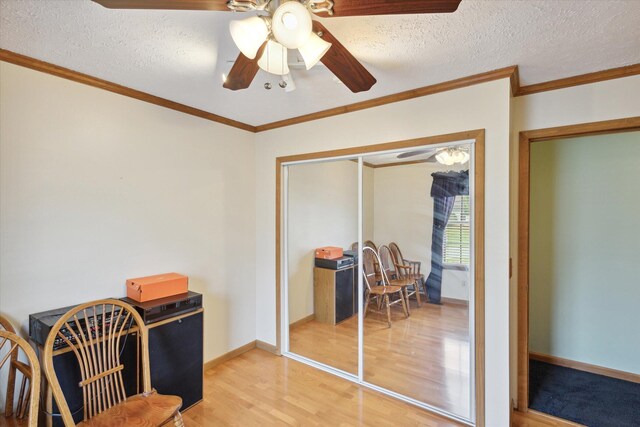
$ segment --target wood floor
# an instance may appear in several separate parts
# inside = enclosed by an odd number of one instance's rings
[[[284,357],[275,356],[263,350],[255,349],[206,371],[204,379],[204,401],[187,410],[183,415],[186,426],[298,426],[414,426],[449,427],[460,425],[408,404],[403,403],[340,378]]]
[[[437,305],[423,304],[419,309],[412,300],[410,317],[406,320],[399,305],[392,308],[392,328],[387,328],[386,315],[370,311],[365,319],[364,336],[364,379],[368,382],[416,399],[464,417],[470,417],[470,352],[468,306],[454,304]],[[335,326],[312,321],[293,328],[290,333],[290,351],[351,373],[357,373],[357,316]]]

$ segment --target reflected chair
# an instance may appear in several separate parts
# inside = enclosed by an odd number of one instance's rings
[[[396,269],[393,255],[389,247],[385,245],[382,245],[378,252],[381,263],[382,269],[390,285],[400,286],[407,302],[407,310],[410,315],[409,297],[416,294],[415,281],[410,278],[401,276]],[[414,290],[409,291],[410,286]]]
[[[61,388],[53,366],[54,342],[64,342],[75,354],[80,370],[82,381],[77,385],[82,389],[84,420],[78,425],[85,426],[159,426],[173,419],[174,425],[180,427],[184,426],[179,410],[182,405],[182,398],[175,396],[161,395],[151,388],[148,339],[148,331],[140,315],[129,305],[121,301],[112,299],[95,301],[77,306],[69,311],[57,321],[51,330],[44,347],[44,370],[66,427],[76,425]],[[137,332],[136,336],[139,342],[142,393],[131,397],[126,396],[123,374],[124,366],[120,363],[121,340],[133,331]]]
[[[15,330],[5,317],[0,316],[0,372],[6,364],[8,367],[8,376],[4,418],[0,424],[10,426],[23,426],[36,427],[38,423],[39,394],[41,377],[40,366],[38,359],[32,347],[23,339],[15,334]],[[17,397],[17,403],[14,411],[14,404],[16,400],[15,385],[18,372],[22,375],[20,387]],[[25,355],[26,363],[19,360],[20,351]]]
[[[421,262],[408,260],[404,258],[398,245],[394,241],[388,245],[393,257],[396,270],[399,276],[412,279],[414,283],[415,294],[418,306],[421,304],[421,292],[426,296],[425,280],[424,275],[420,272],[421,266]]]
[[[380,263],[379,265],[379,260],[377,257],[373,257],[372,262],[373,260],[373,265],[375,273],[375,280],[376,284],[380,283],[382,281]],[[379,253],[378,248],[374,242],[370,240],[366,240],[363,244],[365,248],[369,247],[370,248],[377,254]]]
[[[378,307],[385,306],[387,315],[388,326],[391,327],[391,305],[400,302],[404,311],[405,317],[409,317],[408,309],[402,287],[390,284],[383,270],[381,275],[382,279],[382,285],[377,285],[370,283],[376,277],[375,272],[364,266],[371,265],[371,263],[366,261],[369,258],[377,259],[379,264],[381,264],[378,254],[370,247],[363,248],[363,278],[366,285],[365,296],[365,302],[363,316],[366,317],[371,299],[377,299]],[[395,301],[390,301],[390,296],[398,296]]]

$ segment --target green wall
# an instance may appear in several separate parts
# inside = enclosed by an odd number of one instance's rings
[[[533,143],[531,147],[530,285],[530,350],[568,359],[640,374],[640,131],[607,135],[565,139]]]

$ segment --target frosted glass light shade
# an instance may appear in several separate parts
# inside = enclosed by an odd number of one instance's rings
[[[283,3],[279,6],[273,15],[272,22],[272,31],[275,38],[282,45],[290,49],[296,49],[305,44],[312,30],[312,20],[307,8],[297,1],[291,1]]]
[[[266,22],[261,18],[257,16],[238,21],[231,21],[229,25],[232,39],[243,55],[250,59],[254,59],[259,49],[267,38],[269,31]]]
[[[469,161],[470,157],[469,153],[458,148],[449,148],[451,149],[446,149],[436,154],[436,160],[440,163],[444,165],[450,166],[456,164],[456,163],[463,164]]]
[[[307,70],[311,69],[326,53],[331,48],[332,44],[323,40],[317,35],[312,32],[306,43],[299,47],[298,49],[304,61]]]
[[[278,75],[284,75],[289,73],[287,50],[284,46],[272,40],[269,40],[263,53],[258,62],[259,67],[266,72]]]

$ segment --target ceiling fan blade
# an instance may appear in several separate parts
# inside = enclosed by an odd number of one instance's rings
[[[318,21],[313,21],[313,31],[318,34],[322,34],[321,38],[332,45],[325,55],[321,58],[321,62],[354,93],[369,90],[377,81],[352,54]]]
[[[223,87],[234,91],[248,88],[255,77],[259,69],[258,60],[262,55],[267,44],[266,40],[258,50],[255,59],[250,59],[240,53],[224,82]]]
[[[425,149],[421,150],[418,150],[400,153],[397,157],[397,158],[402,159],[411,157],[431,152],[433,150],[429,149]]]
[[[92,0],[104,7],[112,9],[155,9],[178,10],[199,10],[222,11],[231,11],[227,6],[227,0]]]
[[[334,0],[333,11],[333,15],[329,15],[325,12],[318,12],[318,16],[327,17],[357,16],[374,15],[407,14],[450,13],[456,11],[461,0]]]

